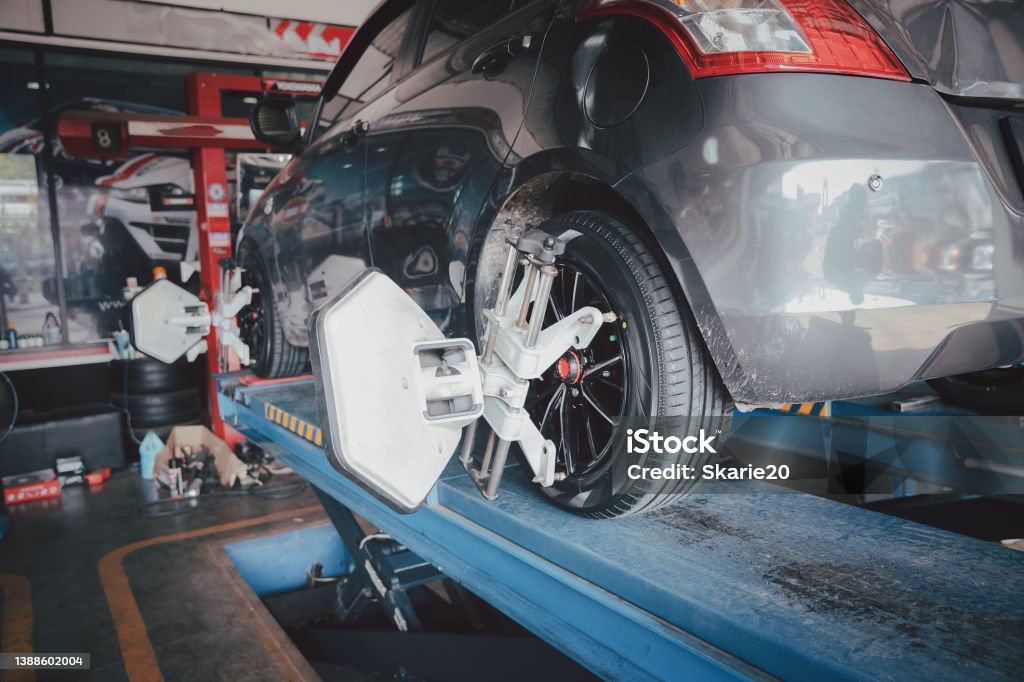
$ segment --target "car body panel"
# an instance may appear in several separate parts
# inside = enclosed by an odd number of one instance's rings
[[[515,150],[530,155],[526,140],[551,150],[586,140],[591,151],[611,155],[609,162],[588,164],[628,171],[618,179],[603,178],[641,214],[678,276],[714,359],[735,400],[760,404],[859,396],[888,392],[916,379],[969,371],[1024,360],[1024,257],[1024,222],[1009,200],[1020,185],[1001,190],[943,97],[927,85],[819,74],[753,74],[696,81],[698,107],[655,108],[650,119],[641,117],[647,99],[632,118],[608,131],[597,131],[577,107],[575,131],[559,115],[555,126],[540,106],[532,110]],[[549,38],[576,59],[603,35],[606,43],[631,39],[657,55],[660,36],[630,17],[617,17],[583,27],[563,27],[564,35]],[[580,85],[559,72],[557,65],[571,62],[565,55],[553,55],[539,76],[534,103],[579,97]],[[664,143],[647,154],[623,153],[595,144],[603,132],[625,140],[648,136]],[[951,263],[950,254],[966,249],[993,256],[990,268],[972,268],[965,255]],[[686,94],[689,85],[674,79],[651,78],[652,85]],[[664,132],[664,120],[683,130],[700,129],[695,137]],[[878,192],[868,189],[874,175],[882,181]]]
[[[288,341],[294,345],[304,345],[308,342],[305,325],[314,303],[331,291],[324,268],[329,265],[346,266],[346,272],[354,274],[371,264],[365,230],[363,198],[364,179],[358,150],[337,154],[343,129],[324,137],[300,157],[293,159],[269,187],[255,209],[240,238],[245,236],[273,245],[272,250],[263,250],[274,281],[274,298]],[[342,275],[337,285],[343,284],[346,278]]]
[[[340,122],[291,163],[267,190],[240,236],[256,239],[272,257],[275,274],[275,298],[289,343],[307,345],[306,320],[312,308],[362,266],[377,266],[405,286],[422,306],[444,318],[460,301],[449,276],[452,250],[465,255],[475,222],[524,118],[551,2],[542,1],[527,6],[396,83],[350,118]],[[534,49],[509,62],[499,75],[475,73],[472,66],[482,52],[513,36],[526,34],[535,37]],[[344,140],[357,120],[367,123],[367,133],[351,145]],[[307,274],[333,269],[329,284],[308,281]]]
[[[459,305],[471,239],[493,183],[505,167],[526,115],[545,35],[551,22],[551,1],[543,0],[525,5],[422,66],[373,105],[366,118],[370,126],[367,169],[368,220],[375,265],[406,288],[415,301],[442,321]],[[481,56],[510,41],[520,41],[528,35],[529,45],[517,56],[482,73],[475,65]]]
[[[366,217],[374,255],[444,323],[446,333],[473,336],[477,330],[466,312],[486,300],[504,230],[538,224],[551,212],[513,209],[512,205],[573,209],[611,205],[659,250],[690,306],[715,364],[736,401],[758,404],[834,399],[884,393],[913,381],[1024,361],[1024,217],[1017,208],[1023,187],[1012,175],[1000,174],[952,104],[930,84],[813,73],[750,74],[693,80],[671,42],[655,27],[634,16],[611,16],[589,21],[557,20],[547,36],[520,131],[504,121],[527,100],[508,97],[482,103],[466,86],[446,90],[443,83],[400,102],[401,85],[385,95],[368,139],[392,150],[368,165]],[[993,128],[1003,117],[1020,115],[1000,104],[974,104],[973,112],[985,111],[977,132],[1004,143]],[[440,250],[445,249],[419,285],[403,268],[425,249]],[[559,181],[581,179],[594,194],[572,204],[558,196]],[[468,147],[493,156],[481,172],[465,162]],[[383,238],[399,219],[421,228]],[[630,63],[626,79],[607,65]],[[279,238],[271,244],[278,252],[289,247]],[[402,178],[401,197],[395,197],[395,178]]]
[[[1018,101],[1024,98],[1024,4],[1016,0],[848,0],[890,46],[913,76],[931,83],[940,93],[954,96]]]

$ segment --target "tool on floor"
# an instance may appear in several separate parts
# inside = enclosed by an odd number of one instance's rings
[[[58,497],[61,493],[61,486],[56,474],[52,469],[43,469],[32,472],[4,477],[2,481],[4,503],[8,506],[36,500]]]
[[[113,475],[110,467],[103,467],[103,468],[93,471],[85,473],[84,478],[86,483],[91,486],[100,484],[107,480]]]
[[[84,463],[81,457],[77,456],[62,458],[57,458],[55,462],[55,469],[59,479],[62,488],[85,483],[84,477],[86,470]]]
[[[172,458],[168,464],[168,481],[171,497],[176,498],[184,497],[184,482],[181,464],[177,458]]]
[[[201,494],[204,485],[209,478],[211,483],[215,483],[217,478],[211,455],[206,448],[201,447],[199,451],[186,457],[184,463],[184,473],[186,482],[184,496],[189,497],[197,497]]]

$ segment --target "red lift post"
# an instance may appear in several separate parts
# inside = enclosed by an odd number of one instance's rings
[[[65,111],[58,121],[58,135],[66,151],[73,156],[92,158],[126,158],[130,150],[175,148],[190,150],[194,177],[195,206],[199,240],[200,276],[200,298],[213,310],[220,283],[220,261],[232,256],[231,224],[227,183],[226,150],[266,152],[272,151],[254,138],[247,119],[222,117],[222,102],[224,93],[263,95],[278,93],[298,97],[316,98],[321,84],[311,81],[209,73],[192,73],[187,78],[188,116]],[[215,329],[211,329],[206,353],[211,429],[231,445],[245,439],[221,419],[213,374],[238,368],[222,367]]]

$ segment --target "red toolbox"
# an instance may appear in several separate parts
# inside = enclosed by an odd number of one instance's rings
[[[3,487],[3,500],[6,505],[13,505],[36,500],[40,500],[59,496],[61,491],[60,484],[53,469],[43,469],[25,474],[7,476],[2,479]]]

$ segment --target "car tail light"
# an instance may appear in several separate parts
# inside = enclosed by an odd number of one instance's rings
[[[661,3],[642,0],[597,0],[586,7],[578,18],[582,20],[618,14],[637,16],[653,23],[670,38],[696,78],[746,73],[793,71],[836,73],[909,81],[910,76],[891,50],[857,12],[843,0],[677,0]]]

